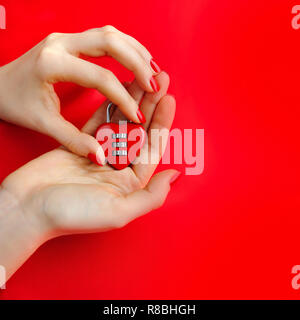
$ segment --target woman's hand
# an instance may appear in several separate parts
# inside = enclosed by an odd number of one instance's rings
[[[80,132],[77,128],[63,118],[60,113],[60,101],[53,88],[54,83],[63,81],[76,83],[82,86],[97,89],[118,106],[127,118],[135,122],[143,122],[144,118],[136,102],[111,71],[79,58],[80,53],[86,56],[96,57],[108,55],[116,59],[124,66],[133,72],[140,87],[147,92],[156,92],[159,88],[153,76],[161,71],[153,60],[150,54],[138,41],[111,26],[107,26],[102,28],[89,30],[83,33],[71,34],[54,33],[49,36],[23,56],[0,69],[0,119],[41,132],[54,138],[73,152],[82,156],[86,156],[90,153],[94,155],[102,151],[100,158],[104,159],[103,152],[96,140],[88,134]]]
[[[9,276],[20,266],[39,245],[48,239],[65,234],[103,231],[121,227],[138,217],[162,205],[169,191],[171,182],[178,177],[178,172],[172,169],[161,172],[152,176],[158,163],[146,164],[139,163],[118,172],[107,165],[100,167],[92,163],[87,159],[78,156],[63,148],[59,148],[44,155],[30,162],[9,176],[4,180],[0,194],[0,236],[0,263],[6,267]],[[156,77],[161,87],[158,93],[153,94],[144,92],[135,81],[128,87],[128,91],[137,104],[145,95],[141,104],[141,109],[145,114],[147,121],[144,125],[150,139],[141,151],[140,158],[151,152],[159,161],[166,146],[153,145],[153,131],[157,135],[163,133],[167,138],[175,113],[175,101],[173,97],[166,95],[169,83],[169,76],[163,72]],[[82,130],[87,134],[94,134],[100,123],[105,122],[107,101],[94,115]],[[117,108],[112,117],[114,123],[123,117]]]

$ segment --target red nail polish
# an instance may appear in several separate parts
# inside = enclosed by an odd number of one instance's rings
[[[157,63],[152,59],[151,58],[150,64],[152,68],[156,73],[160,73],[161,71],[161,70]]]
[[[145,123],[146,121],[146,119],[144,115],[140,109],[138,109],[137,112],[137,116],[141,123]]]
[[[98,162],[97,159],[96,155],[92,153],[90,153],[89,152],[88,157],[90,160],[91,161],[97,165],[99,166],[103,166],[102,163]]]
[[[160,91],[158,90],[160,89],[158,84],[154,77],[153,76],[150,80],[150,82],[152,89],[156,92]]]
[[[171,184],[172,184],[178,179],[181,174],[181,172],[176,172],[178,173],[174,174],[175,175],[171,178],[170,183]]]

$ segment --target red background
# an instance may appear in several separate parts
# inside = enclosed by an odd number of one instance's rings
[[[51,32],[75,32],[110,24],[135,37],[147,47],[161,67],[169,73],[171,78],[170,92],[176,96],[178,105],[174,126],[180,128],[205,128],[205,170],[201,176],[184,176],[175,184],[164,207],[132,223],[123,229],[107,233],[64,237],[45,243],[14,275],[0,295],[4,299],[152,299],[184,298],[227,299],[300,298],[300,292],[291,287],[291,267],[300,263],[299,168],[299,116],[300,32],[291,28],[291,8],[298,2],[285,0],[167,1],[156,0],[146,1],[25,1],[1,1],[7,11],[7,30],[0,30],[0,65],[6,64],[28,50]],[[56,146],[54,141],[42,135],[1,122],[0,127],[0,180],[30,160]],[[93,90],[84,90],[75,86],[59,85],[58,90],[61,97],[64,116],[81,126],[97,107],[101,96]],[[121,80],[132,79],[131,75],[116,63],[103,59],[98,62],[111,68]],[[186,165],[177,166],[183,172]]]

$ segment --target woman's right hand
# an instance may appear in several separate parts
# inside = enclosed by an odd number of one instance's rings
[[[112,72],[90,62],[79,58],[80,53],[86,56],[96,57],[108,55],[116,59],[124,66],[135,74],[136,80],[140,87],[147,92],[154,92],[160,90],[154,76],[161,71],[153,60],[151,55],[138,41],[110,26],[96,29],[92,29],[82,33],[70,34],[55,33],[50,35],[36,46],[16,60],[0,68],[0,119],[49,135],[58,141],[71,151],[81,156],[96,155],[103,163],[104,159],[103,151],[94,137],[82,132],[60,115],[60,101],[53,88],[53,84],[57,82],[73,82],[82,86],[97,89],[111,101],[116,104],[127,118],[138,123],[145,121],[144,116],[139,109],[138,105]]]

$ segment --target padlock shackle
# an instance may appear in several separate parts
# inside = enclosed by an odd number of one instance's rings
[[[110,115],[110,110],[111,108],[114,104],[111,102],[110,102],[107,107],[106,114],[106,122],[109,123],[111,122]],[[126,120],[127,122],[132,123],[132,121]],[[122,121],[126,121],[124,120],[119,120],[119,122]]]
[[[111,107],[113,104],[114,103],[110,102],[107,107],[106,116],[107,114],[107,123],[110,123],[111,119],[110,118],[110,111]]]

